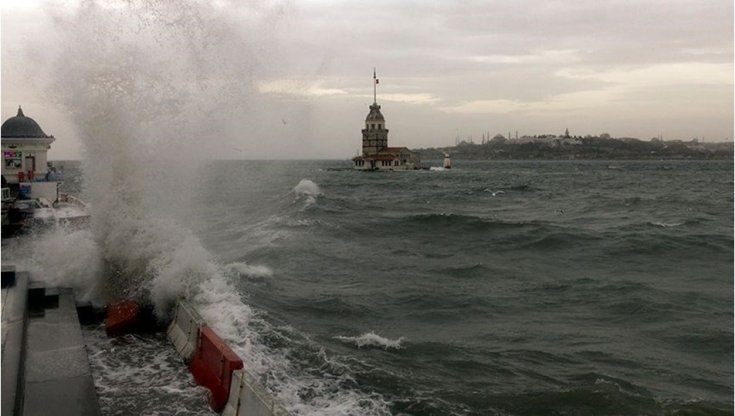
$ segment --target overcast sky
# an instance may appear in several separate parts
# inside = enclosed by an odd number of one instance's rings
[[[279,1],[230,1],[174,2],[176,9],[149,0],[64,2],[33,0],[3,0],[2,9],[2,120],[16,114],[18,105],[56,139],[49,157],[53,159],[74,159],[85,155],[84,118],[78,114],[100,106],[85,99],[91,90],[111,95],[106,74],[115,71],[117,99],[139,136],[152,139],[170,134],[163,142],[206,147],[205,158],[349,158],[360,148],[362,126],[372,100],[372,72],[377,66],[378,96],[389,130],[389,144],[415,148],[453,145],[456,136],[480,141],[483,134],[562,134],[567,127],[572,135],[609,133],[614,137],[722,140],[733,139],[733,0],[479,1]],[[122,72],[130,79],[121,84]]]

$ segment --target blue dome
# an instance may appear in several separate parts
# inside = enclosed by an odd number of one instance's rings
[[[36,121],[29,117],[25,117],[22,110],[19,105],[18,113],[17,116],[10,118],[3,123],[1,129],[1,134],[2,138],[49,138],[50,136],[46,135]]]

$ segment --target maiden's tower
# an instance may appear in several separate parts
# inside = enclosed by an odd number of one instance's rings
[[[365,127],[362,131],[362,154],[352,159],[355,169],[362,170],[403,170],[416,169],[420,167],[420,161],[418,155],[405,147],[388,147],[388,131],[386,127],[384,117],[380,110],[381,106],[377,103],[377,86],[379,82],[374,71],[374,103],[369,106],[370,110],[365,121]]]

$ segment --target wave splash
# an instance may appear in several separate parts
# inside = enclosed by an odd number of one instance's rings
[[[301,180],[293,189],[293,190],[297,197],[304,200],[306,205],[307,206],[315,204],[318,196],[323,195],[322,191],[318,185],[312,181],[308,179],[301,179]]]
[[[264,339],[274,330],[259,314],[243,301],[244,295],[228,277],[228,268],[220,266],[188,226],[191,222],[190,201],[199,193],[201,161],[214,156],[201,142],[201,137],[216,137],[225,144],[236,143],[243,134],[232,134],[228,120],[241,116],[253,84],[244,68],[256,67],[255,56],[242,51],[240,28],[254,26],[231,20],[206,2],[130,2],[113,11],[92,1],[57,19],[64,49],[54,75],[62,105],[71,113],[82,145],[84,181],[83,198],[92,204],[90,231],[76,235],[73,244],[87,255],[65,257],[70,271],[83,271],[84,279],[92,279],[104,298],[111,300],[127,297],[154,304],[158,319],[166,319],[177,296],[189,298],[206,322],[238,353],[246,365],[291,410],[303,414],[388,414],[384,402],[358,389],[343,388],[338,381],[305,372],[281,350],[271,348]],[[323,193],[314,182],[304,179],[293,190],[310,205]],[[273,274],[267,267],[231,263],[230,269],[249,276]],[[47,243],[55,247],[62,243],[56,239]]]
[[[235,272],[241,276],[254,279],[260,279],[269,278],[273,276],[273,272],[271,268],[263,265],[251,265],[246,263],[240,262],[236,262],[228,265],[227,268],[229,270]]]
[[[359,348],[367,347],[368,348],[372,347],[375,348],[382,348],[386,350],[392,349],[397,350],[403,349],[402,343],[405,337],[403,337],[393,340],[381,336],[372,331],[371,331],[355,337],[343,336],[336,336],[333,338],[349,344],[353,344]]]

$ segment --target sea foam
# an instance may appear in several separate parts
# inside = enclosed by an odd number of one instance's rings
[[[684,224],[684,222],[662,222],[652,221],[648,223],[650,224],[650,225],[663,228],[667,228],[676,227]]]

